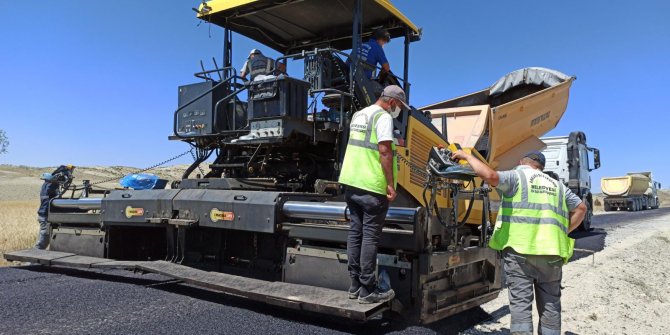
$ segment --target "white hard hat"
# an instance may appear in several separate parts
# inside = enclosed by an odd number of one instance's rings
[[[258,49],[252,49],[249,54],[248,58],[251,58],[252,55],[258,54],[262,54],[262,52]]]

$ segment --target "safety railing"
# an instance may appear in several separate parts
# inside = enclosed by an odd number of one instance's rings
[[[228,100],[242,91],[247,88],[246,85],[241,84],[236,80],[244,80],[244,78],[237,75],[234,68],[230,67],[233,71],[233,75],[226,78],[199,95],[188,102],[178,107],[175,111],[173,117],[173,133],[177,138],[186,139],[199,136],[184,136],[179,133],[177,127],[178,114],[182,110],[211,93],[215,90],[227,84],[236,87],[239,85],[243,88],[238,88],[232,93],[220,100],[216,103],[214,112],[212,114],[212,123],[213,129],[218,129],[216,123],[218,107],[223,100]],[[206,73],[211,73],[225,70],[227,68],[217,69],[195,73],[196,77],[203,78],[203,77],[197,75],[203,75]],[[235,119],[235,113],[233,113],[234,121]]]

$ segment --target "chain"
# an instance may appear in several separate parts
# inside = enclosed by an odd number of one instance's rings
[[[161,162],[140,170],[131,173],[140,173],[148,171],[154,169],[167,163],[175,160],[184,156],[189,153],[193,154],[193,148],[192,148],[187,151],[168,159]],[[101,181],[99,181],[90,184],[91,186],[105,183],[113,181],[119,178],[116,176],[114,177],[108,178]]]

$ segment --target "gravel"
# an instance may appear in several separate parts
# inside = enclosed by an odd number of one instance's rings
[[[633,213],[621,212],[601,214],[594,217],[595,222],[593,234],[605,234],[604,250],[591,257],[584,257],[568,264],[564,269],[562,299],[562,330],[567,334],[670,334],[670,317],[667,312],[670,308],[670,276],[667,262],[670,257],[670,207],[657,210]],[[482,306],[482,309],[492,315],[490,319],[463,332],[465,334],[509,334],[509,314],[507,292],[505,289],[498,298]],[[534,319],[537,323],[538,317],[534,310]]]

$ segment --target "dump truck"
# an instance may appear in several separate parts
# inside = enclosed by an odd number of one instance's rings
[[[559,181],[565,185],[575,194],[580,197],[587,207],[587,212],[582,222],[578,228],[583,231],[589,231],[593,214],[593,199],[591,177],[591,172],[600,167],[600,151],[596,148],[589,147],[586,142],[586,136],[584,132],[579,131],[575,131],[566,136],[546,137],[540,138],[547,147],[542,151],[546,158],[545,171],[554,172],[558,177]]]
[[[427,324],[496,299],[502,287],[500,254],[486,246],[491,234],[490,189],[475,180],[472,169],[450,159],[450,153],[461,148],[494,165],[520,158],[513,147],[524,143],[537,144],[536,137],[553,128],[564,112],[572,77],[563,76],[549,83],[519,81],[479,95],[492,117],[488,135],[493,143],[481,156],[471,143],[455,140],[436,127],[430,113],[412,108],[393,121],[398,143],[395,153],[399,161],[398,196],[389,209],[379,243],[378,269],[397,294],[391,302],[360,304],[345,294],[350,282],[346,252],[349,214],[338,177],[348,138],[348,126],[353,113],[375,102],[384,85],[401,84],[411,101],[409,74],[409,46],[421,39],[421,30],[387,0],[364,0],[243,1],[211,0],[197,7],[197,18],[223,28],[223,63],[196,73],[197,81],[178,87],[178,107],[165,117],[173,118],[172,140],[193,147],[194,161],[168,189],[130,190],[99,190],[91,183],[70,187],[83,190],[84,197],[69,192],[51,201],[48,215],[52,240],[49,250],[28,249],[5,253],[5,259],[54,266],[89,268],[115,268],[158,273],[195,286],[285,308],[364,322],[381,313],[389,317]],[[304,70],[300,78],[279,74],[248,82],[238,76],[232,60],[233,33],[245,36],[282,54],[276,61],[290,68],[295,64]],[[366,76],[358,58],[359,43],[383,26],[394,40],[403,40],[402,75],[393,74],[374,80]],[[191,176],[204,161],[211,167],[207,173]]]
[[[603,200],[603,206],[605,211],[621,210],[636,211],[651,209],[656,209],[660,207],[660,201],[657,192],[661,188],[661,184],[653,180],[652,172],[631,172],[623,176],[615,177],[603,177],[601,180],[601,189],[605,197]]]

